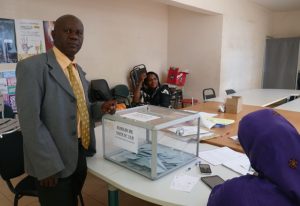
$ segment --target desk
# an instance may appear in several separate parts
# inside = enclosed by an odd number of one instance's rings
[[[97,142],[97,153],[93,158],[88,158],[87,162],[88,168],[91,173],[105,181],[110,185],[127,193],[144,200],[161,205],[206,205],[211,190],[200,180],[190,193],[172,190],[170,188],[170,184],[176,174],[186,173],[190,175],[201,176],[199,168],[192,163],[177,170],[155,181],[150,180],[140,175],[118,165],[104,159],[103,160],[102,145],[102,126],[97,126],[95,131]],[[221,103],[217,102],[205,102],[186,108],[190,110],[211,112],[212,113],[217,113],[219,117],[233,119],[237,122],[232,125],[221,128],[214,129],[215,132],[221,135],[220,137],[202,141],[210,144],[201,143],[199,146],[199,151],[204,151],[216,148],[214,145],[221,146],[227,146],[241,152],[242,150],[241,146],[237,144],[232,140],[227,137],[237,134],[238,123],[242,117],[251,112],[261,109],[263,107],[256,106],[244,105],[241,113],[237,114],[218,113],[218,107]],[[226,180],[240,175],[220,165],[218,166],[211,166],[213,174],[217,174]],[[300,113],[281,110],[276,110],[285,117],[300,131]],[[185,151],[189,151],[190,149],[189,143],[184,143],[178,140],[172,139],[174,145],[183,145]],[[193,168],[189,171],[186,171],[188,167]]]
[[[279,109],[291,111],[300,112],[300,98],[298,98],[296,99],[281,105],[277,107],[275,107],[275,109]]]
[[[226,96],[222,96],[215,98],[207,100],[209,101],[213,101],[222,102],[229,96],[242,96],[242,100],[243,104],[249,105],[260,106],[265,107],[290,98],[292,96],[300,96],[300,90],[296,90],[278,89],[252,89],[250,90],[240,91],[236,93]]]
[[[195,162],[185,166],[155,181],[150,180],[140,175],[118,165],[104,159],[103,160],[102,145],[102,126],[98,126],[95,130],[97,142],[97,154],[93,157],[87,159],[88,170],[93,174],[106,182],[110,185],[127,193],[144,200],[161,205],[188,205],[190,206],[207,205],[208,197],[211,191],[203,182],[199,181],[190,193],[178,191],[170,189],[170,185],[175,175],[181,174],[183,173],[195,176],[201,176],[198,166],[195,166]],[[239,176],[238,174],[220,165],[218,166],[211,166],[213,174],[217,174],[224,179],[230,179]],[[178,140],[172,139],[173,143],[184,147],[186,151],[190,150],[191,145],[196,143],[185,143]],[[199,150],[204,151],[216,148],[215,146],[201,143]],[[191,170],[187,171],[190,166]]]
[[[237,114],[222,113],[218,112],[218,106],[223,103],[217,102],[208,102],[204,103],[201,103],[190,107],[184,108],[189,110],[200,111],[212,113],[217,113],[218,115],[217,117],[235,120],[235,123],[227,126],[223,128],[216,128],[212,130],[221,136],[211,139],[201,141],[203,142],[218,146],[226,146],[236,151],[243,152],[243,151],[240,145],[236,143],[231,139],[229,137],[237,135],[238,128],[238,124],[242,117],[243,117],[247,114],[257,110],[263,109],[263,107],[258,106],[244,105],[241,112]],[[298,112],[289,111],[277,109],[275,110],[283,116],[294,125],[296,129],[300,132],[300,113]]]

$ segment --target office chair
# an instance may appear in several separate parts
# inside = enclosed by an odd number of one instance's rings
[[[118,84],[120,85],[116,85],[112,90],[113,99],[114,98],[116,99],[118,103],[125,103],[126,107],[131,107],[131,104],[129,96],[130,95],[128,86],[123,84]]]
[[[100,101],[107,101],[112,99],[112,95],[110,89],[106,80],[104,79],[96,79],[91,81],[91,86],[90,92],[91,102]]]
[[[0,139],[0,175],[7,185],[11,192],[15,194],[14,201],[14,206],[18,206],[18,200],[24,196],[28,196],[37,197],[38,194],[34,177],[28,175],[25,177],[14,186],[10,180],[24,174],[24,166],[23,143],[23,137],[21,132],[19,126],[18,120],[14,119],[6,119],[9,118],[13,118],[15,115],[11,107],[3,104],[4,106],[4,116],[2,116],[3,112],[2,111],[1,117],[7,118],[1,120]],[[81,206],[84,206],[83,198],[81,192],[79,195]]]
[[[31,176],[28,175],[19,182],[14,186],[11,181],[11,179],[15,178],[24,174],[23,143],[23,139],[21,131],[15,131],[15,132],[3,135],[0,139],[0,174],[2,178],[6,183],[11,192],[15,194],[14,201],[14,206],[18,206],[18,200],[24,196],[28,196],[37,197],[38,193],[36,187],[35,179]],[[79,197],[81,206],[84,206],[83,198],[80,192]]]
[[[8,105],[7,106],[4,102],[4,99],[3,94],[0,93],[0,118],[15,118],[15,115],[12,108]]]
[[[15,193],[14,202],[14,206],[18,206],[18,201],[21,197],[26,196],[33,196],[37,197],[38,196],[35,184],[34,178],[30,176],[27,176],[14,186],[10,180],[23,174],[24,174],[23,146],[22,135],[20,131],[14,131],[16,132],[4,135],[3,134],[3,138],[0,138],[0,172],[1,176],[8,186],[11,192]]]
[[[226,95],[228,95],[236,93],[236,91],[232,89],[227,89],[226,91],[225,89]]]
[[[207,88],[202,90],[204,91],[202,92],[203,94],[203,99],[204,103],[207,99],[215,98],[216,96],[215,92],[213,88]]]
[[[143,64],[139,64],[141,65],[134,66],[132,70],[130,72],[130,77],[132,89],[133,90],[135,89],[139,79],[140,74],[143,73],[147,73],[147,70],[145,65]]]

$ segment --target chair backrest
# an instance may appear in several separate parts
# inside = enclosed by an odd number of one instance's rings
[[[5,104],[4,102],[4,98],[2,93],[0,91],[0,118],[15,118],[15,113],[14,113],[12,108],[11,107],[11,106]]]
[[[134,90],[138,82],[139,77],[141,73],[147,73],[147,70],[145,65],[143,64],[139,64],[141,65],[134,66],[132,70],[130,72],[130,78],[132,86],[133,91]]]
[[[118,98],[116,97],[120,97],[127,98],[129,95],[129,90],[128,86],[123,84],[118,84],[120,85],[116,85],[112,90],[112,93],[113,97]]]
[[[216,96],[215,92],[213,88],[205,88],[207,89],[203,89],[203,100],[206,101],[208,99],[215,98]]]
[[[125,103],[127,107],[130,107],[131,103],[130,105],[129,93],[130,95],[128,86],[123,84],[118,84],[120,85],[116,85],[112,90],[112,94],[113,96],[118,102]]]
[[[236,91],[232,89],[229,89],[225,90],[226,94],[229,95],[235,93],[236,93]]]
[[[91,81],[91,91],[90,97],[91,95],[91,100],[92,102],[99,101],[105,101],[110,100],[112,99],[112,95],[110,89],[106,80],[104,79],[96,79]]]
[[[0,173],[2,177],[4,180],[8,180],[19,176],[23,174],[24,172],[24,167],[23,146],[23,139],[22,135],[20,131],[16,131],[14,132],[9,134],[3,135],[3,136],[0,140]]]

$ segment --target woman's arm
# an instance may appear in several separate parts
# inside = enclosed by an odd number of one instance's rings
[[[139,78],[138,84],[137,85],[133,93],[133,103],[140,103],[141,95],[141,91],[143,84],[144,80],[146,77],[146,73],[142,73]]]

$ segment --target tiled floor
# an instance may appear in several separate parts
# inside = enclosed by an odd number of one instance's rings
[[[83,191],[83,195],[85,206],[107,206],[107,184],[98,178],[93,175],[89,173],[88,174]],[[120,192],[119,195],[120,206],[155,206],[155,204],[150,203],[134,197],[123,192]],[[0,206],[13,206],[13,202],[14,196],[9,190],[5,182],[0,178]],[[31,197],[22,197],[19,201],[19,206],[39,206],[39,202],[38,202],[37,198]],[[13,182],[16,183],[21,179],[16,177]]]

